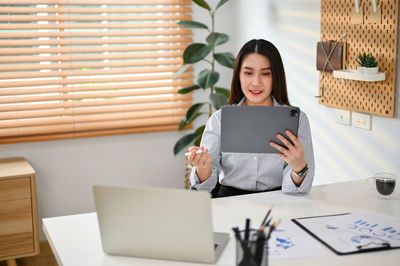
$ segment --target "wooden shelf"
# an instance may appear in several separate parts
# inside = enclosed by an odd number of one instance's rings
[[[17,265],[14,258],[20,258],[39,254],[38,224],[35,176],[35,172],[26,160],[22,158],[9,158],[0,160],[0,217],[2,217],[0,220],[0,261],[7,260],[7,265]]]
[[[369,82],[373,82],[384,81],[386,78],[386,72],[379,72],[376,74],[370,74],[360,73],[354,70],[336,70],[338,71],[333,71],[333,76],[334,78],[345,79],[362,81]]]

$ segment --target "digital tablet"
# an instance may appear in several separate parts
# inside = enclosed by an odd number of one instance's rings
[[[281,153],[270,145],[270,141],[275,142],[284,147],[286,146],[277,138],[277,133],[283,134],[289,141],[289,138],[284,131],[289,130],[297,136],[300,113],[299,107],[283,106],[278,106],[274,107],[266,106],[224,106],[221,110],[221,152],[250,153]]]

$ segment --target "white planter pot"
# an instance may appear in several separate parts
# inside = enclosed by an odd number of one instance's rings
[[[357,66],[357,71],[358,73],[362,73],[363,75],[365,67],[361,66]]]
[[[379,67],[365,67],[364,70],[364,74],[377,74],[379,69]]]

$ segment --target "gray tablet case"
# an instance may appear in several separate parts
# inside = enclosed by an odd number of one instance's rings
[[[300,111],[299,107],[283,106],[276,107],[254,106],[224,106],[221,110],[221,152],[252,153],[281,153],[269,144],[272,140],[285,148],[285,145],[275,136],[279,133],[289,139],[285,132],[288,129],[297,136]]]

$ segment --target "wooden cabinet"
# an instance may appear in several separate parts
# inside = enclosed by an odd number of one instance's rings
[[[35,176],[35,172],[26,160],[22,158],[8,158],[6,159],[0,159],[0,261],[7,260],[8,265],[16,265],[15,258],[37,255],[39,251],[38,226],[36,193]]]

